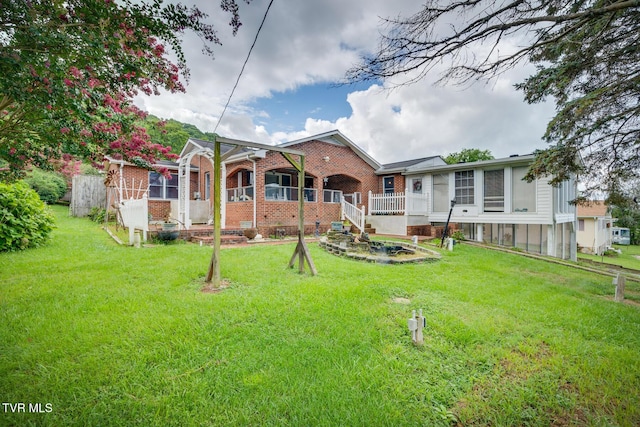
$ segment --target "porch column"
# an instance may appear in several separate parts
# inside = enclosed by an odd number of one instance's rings
[[[408,216],[409,214],[409,190],[410,189],[406,188],[404,190],[404,202],[405,200],[404,207],[404,216]]]
[[[547,255],[552,256],[556,256],[555,233],[555,221],[554,223],[547,225]]]
[[[226,206],[227,202],[226,183],[226,163],[222,163],[221,168],[221,208],[220,206],[221,212],[221,228],[224,229],[226,228]]]
[[[478,223],[477,225],[476,236],[476,241],[481,242],[483,241],[483,234],[484,228],[483,224]]]

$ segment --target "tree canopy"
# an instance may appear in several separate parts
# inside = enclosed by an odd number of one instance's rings
[[[106,0],[3,0],[0,6],[0,160],[9,164],[9,177],[18,177],[27,165],[46,167],[64,155],[100,162],[105,154],[150,166],[159,158],[174,157],[169,148],[152,142],[145,128],[137,124],[144,113],[133,104],[132,99],[138,93],[159,94],[161,89],[173,92],[184,92],[189,73],[181,45],[181,36],[188,31],[194,32],[203,42],[203,53],[213,56],[213,46],[221,43],[216,30],[206,22],[207,15],[197,8],[160,0],[124,1]],[[234,35],[240,26],[237,1],[233,0],[220,0],[221,8],[229,14]]]
[[[451,153],[444,158],[445,162],[448,164],[454,164],[464,162],[466,163],[484,160],[490,160],[494,159],[494,157],[489,150],[483,150],[475,148],[473,149],[463,149],[458,152]]]
[[[193,138],[212,141],[215,135],[212,133],[200,131],[195,125],[181,122],[174,119],[165,120],[149,114],[141,123],[141,126],[145,128],[152,141],[158,144],[171,148],[171,152],[175,154],[179,154],[188,139]]]
[[[450,1],[427,0],[421,10],[411,17],[388,20],[388,31],[382,36],[378,50],[347,72],[347,79],[351,81],[379,80],[401,75],[408,76],[402,84],[412,83],[439,69],[437,83],[465,84],[477,79],[494,78],[526,59],[536,65],[536,73],[517,86],[528,103],[536,103],[552,97],[556,105],[556,113],[542,138],[548,142],[548,148],[539,151],[528,177],[552,176],[552,183],[562,182],[572,173],[580,173],[587,190],[606,189],[612,194],[622,188],[621,183],[639,175],[640,159],[640,0],[584,0],[527,2],[523,0],[460,0]]]

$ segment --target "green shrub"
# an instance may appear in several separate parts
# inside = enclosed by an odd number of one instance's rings
[[[27,176],[25,180],[30,187],[36,191],[42,200],[48,204],[54,204],[61,198],[64,196],[67,190],[67,184],[64,178],[59,174],[53,172],[49,172],[38,169],[33,169]]]
[[[104,222],[106,213],[106,211],[104,208],[96,207],[92,207],[89,213],[88,214],[89,219],[95,222]]]
[[[54,226],[54,215],[39,197],[37,193],[24,182],[17,182],[13,184],[0,183],[0,252],[20,250],[32,247],[36,247],[46,242]]]
[[[465,235],[463,231],[461,230],[457,230],[453,232],[451,236],[454,240],[458,241],[462,241],[465,240]]]

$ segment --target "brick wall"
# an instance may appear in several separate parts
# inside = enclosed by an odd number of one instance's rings
[[[122,195],[122,199],[135,198],[141,198],[145,192],[148,196],[149,178],[149,171],[145,169],[130,165],[125,164],[121,169],[119,164],[110,164],[108,169],[117,171],[118,175],[116,175],[114,185],[123,186]],[[170,210],[170,200],[155,199],[149,198],[149,212],[151,219],[155,221],[163,219]],[[193,199],[193,193],[201,188],[198,184],[198,172],[192,172],[190,182],[190,199]],[[177,173],[177,170],[171,170],[170,173]],[[119,178],[122,173],[122,180]]]
[[[406,180],[404,175],[398,174],[388,174],[382,175],[377,177],[378,180],[376,189],[372,193],[381,194],[384,192],[384,182],[384,177],[394,176],[394,188],[393,193],[399,193],[404,192],[406,188]]]
[[[316,200],[306,202],[304,210],[306,228],[314,230],[316,221],[320,221],[322,232],[331,227],[329,223],[340,219],[340,205],[336,203],[323,203],[323,190],[340,190],[345,194],[360,192],[362,199],[360,205],[368,205],[368,191],[375,193],[382,192],[382,178],[375,175],[375,170],[348,147],[337,144],[314,140],[290,146],[289,148],[305,152],[305,178],[313,178],[313,188],[317,189]],[[298,203],[293,201],[264,201],[265,183],[264,176],[267,171],[273,171],[292,174],[291,187],[297,187],[298,176],[292,165],[278,152],[268,151],[265,158],[255,160],[256,173],[254,185],[254,196],[257,200],[256,217],[257,225],[261,233],[266,234],[275,227],[298,227]],[[199,169],[191,174],[189,198],[193,200],[194,192],[200,192],[201,198],[205,198],[205,173],[210,172],[211,181],[210,198],[213,199],[213,169],[210,159],[195,155],[191,164]],[[248,201],[226,203],[226,228],[236,228],[240,226],[240,221],[253,221],[253,201]],[[253,162],[246,160],[227,165],[225,180],[227,189],[238,187],[238,173],[254,170]],[[134,179],[136,187],[141,183],[143,190],[148,189],[148,170],[126,165],[123,169],[124,180]],[[171,205],[168,200],[149,199],[149,212],[154,220],[162,219]],[[404,177],[397,175],[395,184],[402,192],[404,188]],[[110,166],[119,170],[118,165]]]
[[[361,192],[363,205],[368,205],[368,191],[376,192],[379,184],[372,167],[347,147],[320,141],[309,141],[288,147],[305,152],[305,177],[313,179],[313,186],[317,191],[317,201],[305,202],[305,228],[309,227],[315,230],[315,222],[320,220],[322,232],[331,227],[329,223],[340,219],[340,205],[335,203],[323,203],[323,189],[341,190],[345,193]],[[292,174],[291,187],[298,187],[298,177],[290,163],[279,153],[270,151],[265,158],[256,160],[256,174],[254,186],[254,195],[257,199],[256,220],[260,232],[266,235],[272,227],[292,227],[298,225],[298,201],[264,201],[265,190],[264,176],[267,171],[274,171]],[[253,217],[253,202],[234,202],[227,204],[226,225],[230,228],[239,226],[240,221],[251,221]],[[253,163],[246,160],[227,165],[227,188],[237,188],[237,174],[245,170],[253,171]],[[327,184],[323,182],[327,177]],[[297,160],[297,156],[292,156]]]

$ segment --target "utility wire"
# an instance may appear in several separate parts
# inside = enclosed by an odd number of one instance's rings
[[[257,31],[254,39],[247,56],[244,62],[231,92],[223,110],[214,129],[213,133],[215,133],[228,107],[232,97],[238,85],[240,79],[243,73],[249,59],[252,51],[256,43],[261,30],[265,22],[268,13],[274,0],[270,0],[270,2],[266,10],[261,23]]]

